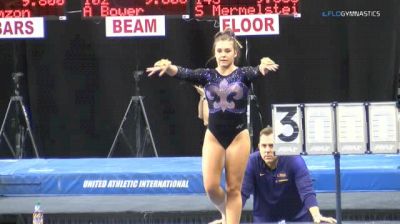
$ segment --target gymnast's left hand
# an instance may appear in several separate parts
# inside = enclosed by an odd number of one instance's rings
[[[165,74],[171,65],[173,63],[167,59],[161,59],[156,62],[153,67],[150,67],[146,68],[146,72],[149,72],[148,76],[152,76],[154,74],[158,72],[160,77],[161,76]]]
[[[274,71],[278,70],[279,66],[279,65],[274,62],[273,60],[268,57],[263,57],[260,62],[259,69],[262,75],[266,75],[269,71]]]

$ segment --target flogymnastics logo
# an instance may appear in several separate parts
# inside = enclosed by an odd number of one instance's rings
[[[377,10],[373,11],[369,10],[338,10],[332,11],[334,10],[330,10],[326,11],[322,11],[321,15],[323,16],[321,17],[379,17],[381,16],[381,12]]]

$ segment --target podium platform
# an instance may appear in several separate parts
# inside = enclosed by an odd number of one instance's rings
[[[47,217],[54,223],[66,223],[57,220],[79,220],[68,223],[89,223],[88,220],[106,220],[105,214],[111,215],[114,221],[101,223],[131,223],[127,220],[137,220],[133,223],[144,223],[145,218],[153,220],[178,220],[178,218],[172,218],[172,214],[181,218],[189,217],[187,223],[204,223],[198,220],[209,221],[219,216],[217,212],[206,196],[203,188],[200,157],[159,157],[157,158],[87,158],[73,159],[38,159],[0,160],[0,220],[4,224],[7,217],[12,217],[13,222],[18,215],[29,221],[35,202],[40,201]],[[375,220],[381,217],[390,216],[389,219],[400,220],[400,155],[347,155],[341,157],[342,193],[342,207],[344,218],[349,217],[349,211],[353,217],[358,214],[364,218],[371,213],[369,220]],[[334,216],[335,204],[335,173],[333,156],[303,156],[310,170],[320,208],[324,212]],[[251,217],[252,199],[251,198],[244,208],[243,217]],[[126,217],[125,221],[113,222],[119,218]],[[362,214],[356,212],[366,211]]]

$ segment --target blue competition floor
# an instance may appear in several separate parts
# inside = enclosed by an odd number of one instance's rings
[[[118,158],[106,159],[102,158],[80,159],[33,159],[11,160],[0,160],[0,195],[12,196],[41,195],[108,195],[129,194],[134,195],[157,194],[204,194],[201,171],[201,157],[160,157],[158,158]],[[355,156],[348,155],[340,157],[342,192],[379,191],[400,191],[400,155],[359,155]],[[333,156],[303,156],[314,180],[314,187],[317,192],[335,192],[335,169]]]

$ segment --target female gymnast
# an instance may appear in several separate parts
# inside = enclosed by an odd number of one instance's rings
[[[204,86],[205,94],[209,106],[208,128],[205,134],[202,152],[202,164],[203,182],[207,195],[222,215],[221,223],[235,224],[240,223],[242,208],[241,187],[251,147],[249,131],[246,126],[246,114],[249,88],[252,81],[260,75],[264,76],[270,71],[277,71],[278,65],[268,58],[262,58],[260,65],[253,67],[239,67],[234,64],[239,58],[241,46],[231,29],[216,33],[214,38],[213,51],[217,65],[216,69],[204,68],[193,70],[174,65],[168,59],[162,59],[156,62],[153,67],[146,68],[149,76],[157,73],[161,76],[166,73],[170,76],[185,80],[197,85]],[[226,190],[219,185],[223,169],[225,169]]]

